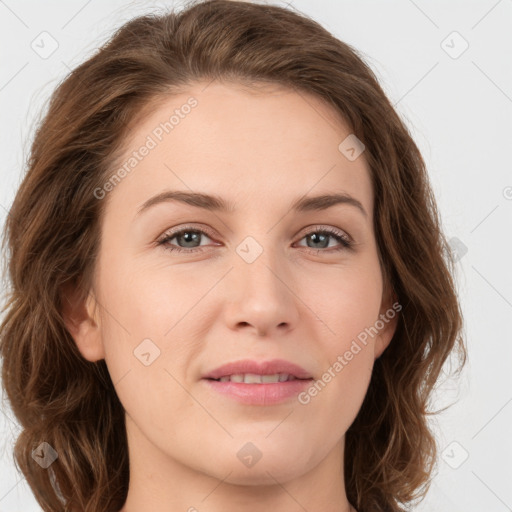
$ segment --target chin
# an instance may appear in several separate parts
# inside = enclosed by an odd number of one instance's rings
[[[274,486],[277,480],[280,483],[285,483],[298,477],[301,473],[296,466],[292,468],[283,466],[279,467],[273,466],[270,468],[266,467],[260,460],[261,466],[255,466],[249,469],[235,468],[231,469],[231,473],[228,478],[221,477],[225,482],[233,485],[250,486],[266,486],[264,485]]]
[[[261,455],[261,458],[255,462],[248,460],[244,463],[243,461],[245,457],[243,452],[239,456],[230,457],[223,460],[219,457],[214,459],[217,462],[214,468],[204,471],[210,474],[215,474],[215,476],[229,484],[249,486],[266,485],[275,485],[277,481],[281,483],[294,479],[306,472],[314,466],[314,461],[301,460],[305,455],[302,450],[295,454],[291,451],[287,451],[287,457],[284,456],[285,451],[281,449],[276,453],[270,453],[267,448]],[[250,453],[248,449],[246,453]]]

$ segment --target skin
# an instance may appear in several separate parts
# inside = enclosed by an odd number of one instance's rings
[[[252,511],[353,511],[346,497],[343,472],[345,433],[357,415],[367,390],[374,362],[388,346],[396,327],[396,316],[306,405],[294,398],[273,406],[244,405],[208,389],[200,376],[222,364],[240,359],[286,359],[304,367],[317,379],[350,347],[353,340],[391,307],[392,299],[385,292],[373,228],[373,191],[364,155],[350,162],[337,148],[350,131],[335,110],[314,96],[275,86],[252,91],[235,83],[194,83],[185,93],[168,98],[136,127],[127,143],[126,158],[146,141],[147,136],[193,95],[199,103],[103,200],[107,202],[93,288],[86,303],[73,306],[66,314],[68,326],[83,357],[92,362],[104,358],[125,411],[130,463],[130,487],[122,512],[153,511],[219,512],[227,510]],[[216,194],[234,203],[235,212],[212,212],[174,201],[156,204],[137,217],[136,212],[147,199],[167,189]],[[363,204],[367,218],[351,205],[340,204],[323,211],[293,213],[289,206],[299,197],[335,192],[347,192]],[[169,230],[190,225],[195,229],[210,229],[214,236],[199,234],[194,245],[177,236],[168,245],[200,248],[203,252],[171,252],[156,243]],[[342,245],[331,236],[323,246],[309,236],[322,228],[334,228],[352,238],[353,250],[333,251]],[[256,240],[263,253],[250,265],[235,250],[248,235]],[[134,356],[134,350],[149,337],[161,353],[148,367]],[[262,453],[260,461],[248,468],[236,455],[248,441]]]

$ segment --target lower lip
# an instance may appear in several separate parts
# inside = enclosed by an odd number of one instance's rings
[[[281,403],[297,395],[306,388],[311,385],[312,379],[303,380],[299,379],[289,381],[273,383],[251,384],[233,382],[229,381],[223,382],[207,379],[202,380],[214,390],[228,396],[241,403],[252,405],[272,405]]]

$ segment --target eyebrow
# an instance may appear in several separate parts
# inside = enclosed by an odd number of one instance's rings
[[[216,195],[212,195],[196,192],[167,190],[152,197],[143,203],[137,212],[137,217],[152,206],[163,202],[176,201],[199,208],[211,211],[228,212],[235,212],[235,205],[231,202],[226,200]],[[297,212],[320,211],[325,210],[338,204],[346,204],[357,208],[367,219],[368,215],[360,201],[346,193],[336,193],[334,194],[326,194],[315,196],[304,196],[293,202],[290,209]]]

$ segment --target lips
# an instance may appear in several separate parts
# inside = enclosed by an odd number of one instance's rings
[[[268,375],[279,374],[286,374],[294,376],[297,379],[312,379],[313,377],[309,372],[297,364],[281,359],[277,359],[266,361],[256,361],[247,359],[225,364],[205,374],[202,379],[219,379],[226,376],[245,374]]]

